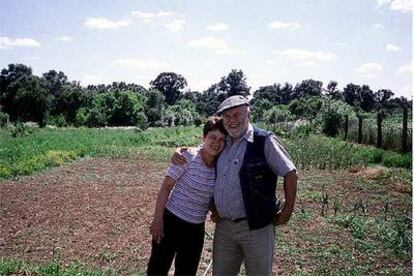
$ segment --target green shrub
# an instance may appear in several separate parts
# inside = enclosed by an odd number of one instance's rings
[[[384,165],[387,167],[397,167],[408,168],[408,169],[412,167],[412,158],[411,154],[407,154],[403,155],[393,152],[387,152],[384,157],[383,160]]]
[[[11,133],[12,137],[16,138],[19,137],[25,137],[29,135],[33,132],[33,128],[30,127],[21,122],[16,122],[14,128],[11,129]]]
[[[363,160],[364,160],[365,163],[374,164],[378,164],[382,162],[385,151],[381,149],[369,147],[361,147],[356,151],[356,155]]]
[[[0,111],[0,128],[4,128],[8,126],[9,120],[9,115],[6,113]]]
[[[55,116],[50,116],[47,121],[47,124],[59,127],[64,127],[68,126],[67,122],[64,115],[60,114]]]

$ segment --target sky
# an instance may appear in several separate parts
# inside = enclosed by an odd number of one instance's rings
[[[189,90],[202,92],[225,76],[233,69],[243,70],[252,93],[261,86],[288,82],[294,85],[302,80],[311,78],[322,81],[325,88],[330,80],[337,81],[340,90],[349,83],[369,85],[374,92],[380,89],[390,89],[398,96],[412,97],[412,2],[408,0],[299,0],[292,1],[266,0],[257,1],[251,0],[112,0],[0,0],[0,68],[6,68],[11,63],[22,63],[31,67],[36,75],[52,70],[63,71],[70,80],[80,81],[82,85],[108,83],[115,81],[134,82],[147,88],[160,72],[174,72],[182,75],[187,81]]]

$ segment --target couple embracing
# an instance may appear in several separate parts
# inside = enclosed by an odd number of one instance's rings
[[[213,244],[213,275],[238,275],[243,261],[247,275],[272,275],[272,269],[275,235],[275,226],[287,223],[294,209],[297,186],[297,171],[291,159],[278,139],[271,133],[250,124],[250,110],[248,100],[241,96],[232,96],[223,101],[216,113],[222,117],[210,117],[203,129],[203,146],[194,150],[177,150],[173,157],[157,199],[154,217],[150,230],[152,237],[152,250],[147,270],[147,275],[167,275],[172,262],[175,256],[175,275],[195,275],[200,259],[204,242],[204,222],[210,209],[212,219],[216,223]],[[282,207],[276,197],[276,185],[278,176],[282,176],[285,202]]]

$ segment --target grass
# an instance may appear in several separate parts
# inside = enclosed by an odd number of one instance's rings
[[[54,129],[32,129],[25,135],[14,137],[10,130],[0,130],[0,178],[5,178],[29,174],[40,171],[46,168],[60,165],[65,162],[88,156],[92,157],[107,156],[118,158],[137,156],[147,159],[158,160],[166,160],[171,153],[173,148],[184,145],[195,146],[201,142],[201,129],[194,127],[176,127],[170,128],[149,129],[145,131],[110,129],[68,128]]]
[[[122,275],[115,270],[103,270],[92,268],[84,264],[75,262],[68,265],[62,265],[55,261],[51,261],[50,263],[42,265],[35,265],[24,262],[20,260],[0,258],[0,275],[42,275],[65,276],[91,276]],[[140,276],[144,276],[146,273],[139,272],[135,272],[128,275]]]
[[[139,157],[148,160],[167,160],[174,148],[181,146],[195,146],[201,143],[201,127],[173,127],[171,128],[156,128],[143,131],[118,129],[63,128],[55,129],[45,129],[31,128],[19,130],[20,135],[15,135],[15,130],[0,129],[0,178],[8,178],[23,175],[27,175],[44,170],[45,168],[57,166],[69,161],[88,156],[93,157],[108,156],[116,158]],[[299,169],[327,169],[332,170],[348,168],[354,166],[380,163],[388,167],[412,168],[411,154],[402,155],[397,153],[360,145],[344,142],[340,140],[317,135],[298,135],[284,141],[288,151]]]

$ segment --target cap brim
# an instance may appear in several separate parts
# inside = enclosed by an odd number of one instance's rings
[[[245,105],[247,106],[250,104],[246,103],[240,103],[242,104],[233,105],[229,107],[224,107],[216,111],[216,114],[219,115],[220,115],[225,111],[229,109],[230,109],[241,106]]]

